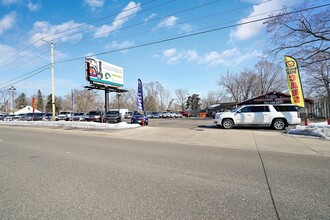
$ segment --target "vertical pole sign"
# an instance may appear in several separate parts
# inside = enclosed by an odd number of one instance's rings
[[[137,100],[137,111],[143,114],[144,112],[143,94],[143,89],[142,82],[139,78],[138,80],[138,85]]]
[[[32,98],[32,102],[33,112],[31,113],[34,113],[36,109],[37,105],[37,101],[36,98]]]
[[[303,108],[305,107],[304,99],[301,81],[297,62],[296,61],[293,57],[289,56],[284,56],[286,71],[287,75],[288,87],[291,97],[291,103]]]

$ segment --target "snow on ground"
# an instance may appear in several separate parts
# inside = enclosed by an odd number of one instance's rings
[[[40,127],[55,127],[76,128],[92,129],[115,130],[123,129],[136,128],[141,126],[138,124],[129,124],[125,122],[122,122],[114,124],[107,123],[87,122],[82,122],[62,121],[11,121],[2,121],[1,120],[0,125],[23,126]]]
[[[114,124],[105,123],[85,122],[58,121],[29,121],[31,122],[25,121],[0,121],[0,125],[22,126],[45,127],[57,127],[74,128],[91,129],[114,130],[127,129],[140,127],[140,124],[129,124],[125,122],[122,122]],[[330,140],[330,125],[327,125],[327,122],[321,122],[319,123],[310,123],[309,126],[303,126],[299,125],[294,127],[295,128],[287,130],[287,134],[298,135],[302,137],[306,136],[310,136],[319,138],[327,140]]]
[[[321,122],[319,123],[310,123],[309,126],[304,126],[298,125],[293,129],[288,130],[288,134],[291,134],[305,136],[309,136],[318,137],[326,140],[330,140],[330,125],[327,125],[327,122]]]

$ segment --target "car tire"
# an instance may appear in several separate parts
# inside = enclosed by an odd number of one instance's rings
[[[275,119],[273,122],[272,127],[276,130],[281,130],[285,129],[286,125],[285,121],[282,119]]]
[[[222,123],[222,127],[225,129],[231,129],[234,125],[234,123],[232,119],[224,119]]]

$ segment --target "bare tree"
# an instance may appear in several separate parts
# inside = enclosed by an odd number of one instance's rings
[[[74,111],[79,112],[87,112],[93,110],[99,109],[103,109],[104,108],[103,103],[99,94],[96,90],[82,90],[74,89],[73,91],[68,94],[64,96],[62,103],[62,110],[71,110],[72,108],[72,93],[74,97]]]
[[[254,96],[266,93],[273,91],[277,91],[281,92],[287,89],[287,86],[284,72],[280,65],[269,62],[265,60],[261,60],[255,65],[256,77],[256,81],[252,96]]]
[[[217,103],[225,101],[225,93],[222,91],[217,92],[215,91],[209,91],[206,97],[203,97],[201,100],[202,108],[206,108],[211,105]]]
[[[320,100],[323,101],[330,103],[330,61],[328,60],[323,60],[325,61],[318,62],[314,64],[307,67],[307,75],[306,73],[304,79],[304,83],[306,86],[308,95],[315,97]],[[306,91],[305,94],[306,96]]]
[[[231,73],[227,71],[227,73],[226,74],[221,76],[219,82],[218,80],[218,85],[222,86],[225,90],[225,92],[229,93],[232,97],[235,102],[238,103],[249,98],[253,96],[253,90],[255,86],[256,80],[256,75],[253,71],[248,69],[244,69],[241,73],[237,74],[238,73]]]
[[[329,25],[330,19],[330,7],[321,7],[308,10],[308,8],[313,8],[312,1],[305,1],[303,5],[298,6],[294,8],[285,8],[276,16],[274,16],[266,22],[267,30],[271,35],[271,48],[267,50],[269,54],[277,55],[280,53],[284,53],[293,56],[301,62],[303,66],[308,66],[317,62],[330,59],[330,29]],[[319,54],[323,54],[323,59],[319,59]],[[322,3],[317,2],[318,6]],[[298,13],[292,13],[298,11]]]
[[[122,93],[122,104],[123,108],[126,108],[130,110],[131,111],[135,110],[136,109],[137,95],[137,91],[134,89],[129,89],[129,91],[124,93]]]
[[[188,91],[187,89],[177,89],[176,91],[175,89],[176,99],[182,111],[185,111],[185,108],[188,96],[189,96]]]
[[[8,89],[2,89],[4,90],[0,90],[0,111],[9,112],[9,109],[11,101],[10,102],[12,92]]]

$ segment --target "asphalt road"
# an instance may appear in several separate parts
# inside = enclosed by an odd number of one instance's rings
[[[0,127],[0,219],[330,219],[330,164],[329,157],[265,151],[260,153],[259,157],[258,151],[162,142],[157,142],[157,137],[147,141],[115,138],[108,136],[108,133],[122,131],[97,131],[90,135],[88,131],[74,130]]]

